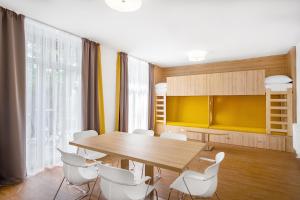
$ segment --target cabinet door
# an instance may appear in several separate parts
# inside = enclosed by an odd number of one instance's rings
[[[238,133],[229,133],[228,137],[230,138],[227,140],[228,144],[239,145],[243,145],[243,138],[242,134]]]
[[[232,91],[231,95],[245,95],[246,93],[246,73],[245,71],[242,71],[238,72],[232,72],[232,79],[231,83]]]
[[[263,70],[255,70],[251,71],[247,71],[246,74],[246,94],[249,95],[264,95],[265,93],[265,88],[264,84],[265,76],[265,71]]]
[[[189,87],[190,92],[190,96],[201,96],[208,95],[208,85],[207,74],[202,74],[200,75],[194,75],[190,76],[190,89]]]
[[[255,147],[255,143],[256,145],[255,141],[257,141],[254,139],[256,139],[254,134],[245,133],[244,135],[243,133],[243,146],[251,147]]]
[[[223,143],[227,144],[228,142],[229,137],[226,135],[211,134],[210,137],[210,141],[213,142],[219,143]]]
[[[208,74],[208,95],[219,95],[223,94],[223,77],[222,73],[215,73],[213,74]]]
[[[167,95],[170,96],[188,96],[192,93],[190,89],[190,76],[178,76],[174,77],[167,77]]]
[[[267,147],[267,139],[266,137],[268,136],[261,134],[256,134],[255,137],[255,147],[258,148],[262,148],[266,149]]]
[[[285,141],[285,137],[283,136],[268,135],[267,138],[268,149],[274,150],[285,151],[286,142]]]

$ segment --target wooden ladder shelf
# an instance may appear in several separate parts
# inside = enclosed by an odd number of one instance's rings
[[[284,133],[290,136],[292,136],[292,89],[288,89],[288,91],[282,92],[276,92],[269,90],[266,91],[266,128],[267,134],[282,133]]]
[[[155,105],[155,111],[156,123],[161,123],[166,124],[166,96],[156,96]]]

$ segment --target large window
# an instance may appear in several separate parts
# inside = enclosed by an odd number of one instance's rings
[[[128,83],[129,87],[128,96],[129,100],[128,119],[128,131],[131,132],[135,129],[148,129],[148,112],[149,90],[149,63],[134,58],[129,56],[128,59]]]
[[[25,26],[26,48],[26,119],[27,173],[30,175],[37,173],[45,168],[59,163],[60,159],[56,147],[58,146],[66,148],[69,141],[75,131],[81,130],[81,67],[82,45],[81,39],[28,19],[25,19]]]

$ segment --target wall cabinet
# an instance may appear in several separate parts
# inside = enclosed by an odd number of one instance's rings
[[[250,71],[244,71],[232,72],[218,73],[206,74],[183,76],[167,77],[167,82],[168,86],[167,95],[170,96],[195,96],[218,95],[264,95],[265,91],[264,83],[265,75],[265,70],[252,70]]]
[[[202,140],[203,134],[201,133],[215,133],[210,135],[210,142],[220,143],[227,144],[243,146],[250,147],[266,149],[274,150],[291,152],[293,151],[292,144],[292,137],[288,136],[272,135],[252,133],[246,133],[234,131],[230,131],[220,130],[205,128],[198,128],[178,126],[165,125],[159,124],[156,131],[157,135],[161,135],[159,134],[166,131],[169,132],[175,132],[179,133],[186,134],[189,139],[196,140]]]

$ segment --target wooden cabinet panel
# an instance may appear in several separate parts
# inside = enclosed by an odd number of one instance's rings
[[[252,133],[247,133],[232,131],[219,130],[206,128],[199,128],[179,126],[164,125],[160,125],[157,129],[161,132],[156,132],[156,134],[160,133],[164,131],[171,132],[175,132],[185,134],[187,135],[188,139],[199,140],[200,142],[203,138],[201,132],[210,133],[214,133],[210,135],[210,142],[211,142],[236,145],[259,148],[274,150],[292,152],[294,151],[292,145],[292,137],[289,136],[271,135]]]
[[[256,134],[255,137],[255,147],[258,148],[262,148],[266,149],[268,147],[267,144],[267,140],[266,135],[262,135]]]
[[[226,95],[246,95],[246,71],[241,71],[239,72],[232,72],[232,80],[231,84],[232,88],[232,93]]]
[[[190,76],[190,89],[189,87],[190,92],[190,96],[196,96],[205,95],[209,95],[208,90],[208,81],[207,79],[208,75],[206,74],[202,74],[200,75],[194,75]]]
[[[211,95],[222,95],[223,93],[223,77],[221,73],[215,73],[213,74],[209,74],[208,77],[208,94]]]
[[[268,135],[267,137],[267,141],[268,149],[274,150],[285,151],[286,142],[285,141],[285,137],[280,136]]]
[[[168,87],[167,91],[167,95],[170,96],[189,96],[192,92],[190,89],[190,76],[180,76],[176,77],[168,77],[167,80],[167,87]]]
[[[295,151],[293,147],[293,137],[289,136],[286,136],[286,142],[285,146],[286,144],[285,151],[290,152],[294,152]]]
[[[185,76],[167,77],[168,89],[167,96],[193,96],[216,95],[262,95],[265,93],[264,82],[265,74],[264,70],[254,70],[252,71],[244,71],[232,72],[220,73],[206,74]]]
[[[220,135],[214,134],[215,135],[210,135],[210,142],[222,143],[227,144],[228,142],[228,136],[224,135]]]
[[[251,95],[251,94],[256,95],[264,95],[265,93],[264,81],[265,79],[265,71],[263,70],[256,70],[254,71],[247,71],[246,74],[246,94]]]
[[[247,134],[243,134],[243,139],[242,146],[253,147],[255,147],[255,135],[246,133]]]
[[[228,142],[228,144],[238,145],[242,145],[243,143],[243,138],[242,134],[238,133],[230,133],[228,137],[229,137]]]

